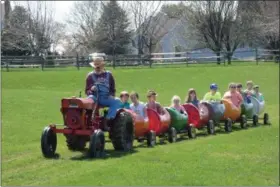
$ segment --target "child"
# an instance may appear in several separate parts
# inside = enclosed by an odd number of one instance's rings
[[[171,106],[169,106],[175,109],[179,112],[186,115],[187,114],[184,108],[184,107],[181,106],[180,103],[181,100],[179,96],[175,95],[174,97],[173,95],[171,102]]]
[[[229,86],[229,91],[228,91],[225,93],[223,98],[226,99],[227,99],[231,100],[234,105],[239,108],[241,105],[243,101],[243,97],[241,95],[237,90],[237,87],[235,83],[230,83]]]
[[[122,104],[121,108],[130,109],[130,105],[128,101],[129,97],[129,93],[127,91],[123,91],[122,93],[121,91],[120,97]]]
[[[186,98],[186,103],[191,103],[197,107],[198,107],[199,101],[197,98],[195,89],[191,88],[190,90],[189,88],[188,95]]]
[[[254,94],[254,92],[253,88],[254,84],[253,81],[249,80],[251,81],[247,81],[246,86],[247,84],[247,87],[245,91],[244,91],[247,95],[251,95],[250,96]]]
[[[252,96],[256,98],[261,102],[265,101],[264,100],[264,97],[263,96],[259,91],[259,87],[260,86],[256,85],[253,87],[254,93]]]
[[[205,101],[220,101],[222,98],[220,92],[216,91],[218,90],[218,85],[214,83],[210,85],[210,91],[207,93],[205,95],[203,99]]]
[[[139,102],[139,97],[138,93],[134,92],[133,91],[130,95],[130,97],[132,104],[130,104],[130,106],[131,110],[135,112],[138,115],[143,117],[144,119],[147,115],[146,114],[146,106],[142,103],[144,102]]]
[[[237,86],[237,90],[242,96],[244,101],[248,102],[246,103],[251,103],[250,95],[248,95],[242,90],[242,86],[243,87],[241,83],[238,83]]]
[[[157,102],[156,103],[156,99],[157,95],[155,91],[151,90],[149,90],[147,94],[147,97],[148,101],[146,105],[147,108],[155,110],[159,115],[160,113],[160,115],[164,113],[164,111],[161,105]]]

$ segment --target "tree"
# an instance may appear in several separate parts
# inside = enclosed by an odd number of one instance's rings
[[[132,22],[132,28],[133,26],[134,33],[137,38],[135,44],[135,46],[138,50],[138,54],[144,54],[144,51],[145,47],[148,48],[148,52],[151,53],[152,51],[153,46],[157,44],[158,40],[156,39],[161,37],[154,37],[156,36],[160,26],[159,21],[160,23],[161,15],[158,13],[163,2],[159,1],[130,1],[128,7],[133,21]]]
[[[194,38],[195,36],[197,41],[199,41],[200,46],[203,46],[208,48],[215,52],[217,56],[217,64],[220,64],[221,59],[220,58],[221,52],[223,49],[224,41],[226,41],[226,46],[228,51],[230,51],[229,56],[232,51],[236,49],[235,45],[238,45],[238,42],[233,45],[235,46],[231,47],[232,41],[236,41],[232,35],[231,29],[233,28],[236,22],[234,12],[235,7],[234,1],[212,1],[208,0],[206,1],[200,1],[192,2],[190,6],[185,10],[184,14],[188,24],[188,37]]]
[[[96,28],[96,24],[98,20],[100,11],[100,6],[101,6],[100,2],[96,1],[81,1],[79,2],[75,2],[71,10],[71,12],[67,21],[68,26],[73,32],[71,42],[70,42],[73,49],[75,48],[79,49],[83,48],[83,51],[87,51],[94,50],[95,48],[95,40],[94,42],[96,31],[95,33]]]
[[[26,55],[30,55],[31,53],[30,49],[28,45],[28,34],[26,29],[28,26],[28,19],[29,15],[27,11],[24,7],[20,6],[15,6],[13,10],[10,12],[9,17],[6,17],[6,22],[5,27],[2,32],[1,34],[2,44],[1,48],[3,56],[4,55],[10,55],[17,56]]]
[[[118,5],[117,1],[113,0],[112,0],[106,4],[102,4],[102,11],[101,16],[98,22],[96,30],[95,43],[96,47],[100,52],[104,52],[105,54],[109,54],[114,56],[116,54],[123,54],[127,52],[127,46],[130,42],[131,35],[131,31],[129,30],[128,29],[130,22],[129,24],[128,18],[125,11]]]
[[[27,9],[29,13],[28,25],[27,29],[28,35],[28,44],[32,52],[35,56],[37,56],[45,54],[49,51],[54,40],[53,35],[54,37],[55,31],[60,30],[55,28],[59,25],[54,21],[54,17],[52,9],[51,4],[46,2],[47,1],[40,1],[32,2],[28,1],[26,2],[27,6]]]

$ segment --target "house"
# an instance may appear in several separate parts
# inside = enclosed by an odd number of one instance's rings
[[[167,53],[180,52],[191,51],[186,55],[192,59],[198,59],[203,57],[203,61],[211,60],[211,61],[216,59],[216,54],[212,50],[208,49],[195,49],[194,46],[196,46],[197,41],[188,39],[184,36],[187,31],[187,22],[183,19],[173,18],[169,18],[165,13],[160,12],[155,16],[153,17],[150,23],[150,33],[153,33],[152,37],[153,37],[152,41],[156,41],[152,48],[152,53]],[[238,48],[233,56],[236,59],[251,59],[255,57],[255,52],[249,46],[244,48]],[[135,34],[134,35],[132,44],[134,52],[137,54],[137,46],[139,35]],[[175,57],[175,54],[166,54],[158,56],[159,57],[168,58]],[[149,51],[146,46],[144,49],[144,53],[148,53]],[[212,57],[214,58],[207,58]]]

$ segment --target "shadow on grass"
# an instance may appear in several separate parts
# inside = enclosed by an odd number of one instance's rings
[[[105,151],[103,154],[99,155],[95,158],[90,158],[88,154],[88,149],[87,149],[80,155],[78,155],[70,158],[71,160],[86,161],[90,161],[100,159],[105,160],[103,159],[114,158],[119,158],[121,157],[130,155],[138,152],[138,151],[134,149],[130,151],[125,152],[125,151],[106,150]]]

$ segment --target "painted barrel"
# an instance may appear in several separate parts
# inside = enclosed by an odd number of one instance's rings
[[[251,97],[251,101],[253,104],[253,114],[259,115],[263,113],[264,111],[265,101],[260,102],[257,98],[253,97]]]
[[[218,123],[221,119],[222,118],[223,118],[225,110],[225,105],[223,103],[219,102],[209,102],[207,103],[211,106],[211,110],[210,119],[212,120],[216,123]]]
[[[151,130],[155,131],[157,136],[167,132],[169,128],[170,122],[171,124],[171,119],[170,115],[166,109],[162,109],[164,110],[164,113],[161,115],[158,114],[155,110],[151,109],[147,109],[147,114],[149,121],[149,126],[148,130]]]
[[[186,129],[188,122],[188,115],[185,115],[181,113],[175,109],[170,107],[166,107],[166,109],[169,113],[171,117],[171,124],[169,124],[177,130],[175,131],[179,131],[186,130]]]
[[[241,107],[239,107],[239,108],[234,105],[231,101],[227,99],[223,99],[222,102],[224,104],[225,108],[224,116],[223,116],[222,120],[228,119],[229,118],[234,121],[235,121],[240,118],[241,114]]]
[[[200,128],[200,116],[199,109],[195,106],[192,104],[186,103],[188,104],[184,104],[182,105],[185,109],[188,115],[188,123],[193,125],[196,128]]]
[[[198,107],[200,115],[200,119],[199,128],[201,128],[205,126],[209,122],[212,111],[211,105],[209,103],[202,101],[204,102],[199,103]]]
[[[253,109],[253,103],[251,103],[243,102],[241,106],[241,115],[245,115],[248,119],[252,119],[253,117],[254,112]]]

